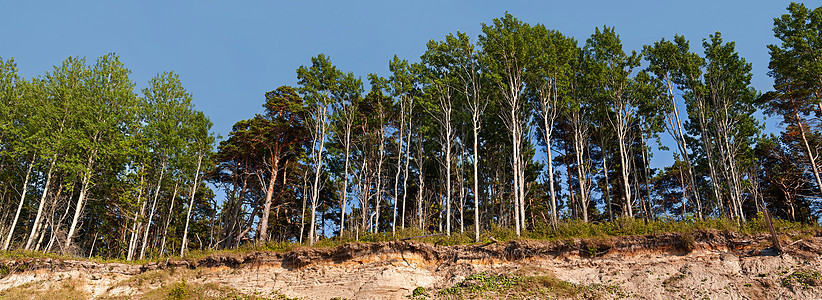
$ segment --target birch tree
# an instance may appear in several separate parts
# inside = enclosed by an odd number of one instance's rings
[[[191,182],[188,205],[185,224],[181,244],[180,256],[183,257],[188,246],[188,235],[191,216],[197,190],[202,178],[200,173],[203,169],[204,161],[209,167],[211,154],[214,144],[215,138],[210,131],[213,124],[202,112],[196,111],[191,111],[187,118],[187,122],[189,126],[186,130],[187,145],[186,150],[186,158],[190,165],[196,161],[191,174]]]
[[[389,70],[393,73],[389,79],[391,86],[392,96],[396,97],[399,108],[398,118],[400,123],[399,130],[397,133],[397,171],[395,176],[394,197],[394,207],[392,225],[392,234],[396,233],[396,222],[398,215],[397,211],[400,204],[402,204],[400,220],[401,223],[400,228],[404,229],[405,225],[405,217],[409,160],[411,128],[411,119],[414,103],[413,91],[416,79],[412,67],[407,60],[401,60],[395,55],[392,61],[389,62]],[[402,200],[400,201],[398,197],[400,181],[400,177],[404,170],[402,185]],[[403,169],[403,158],[405,162],[405,166]]]
[[[536,50],[536,58],[527,77],[528,94],[532,101],[535,122],[539,134],[538,139],[545,148],[549,190],[551,217],[551,225],[556,228],[558,224],[557,196],[553,160],[553,143],[552,143],[554,128],[562,112],[561,93],[566,93],[572,79],[573,73],[571,66],[578,56],[580,51],[574,38],[567,37],[556,31],[546,30],[543,25],[535,26]]]
[[[634,68],[639,65],[640,57],[635,51],[629,55],[624,52],[619,36],[615,32],[613,27],[604,26],[602,30],[596,28],[595,33],[586,41],[585,54],[589,63],[589,70],[592,74],[596,90],[596,96],[605,107],[608,123],[613,127],[616,136],[620,160],[620,172],[622,180],[624,203],[628,217],[633,217],[633,197],[628,174],[631,174],[629,146],[634,137],[631,129],[638,116],[638,105],[635,98],[631,96],[628,90],[630,83],[630,76]]]
[[[300,85],[300,90],[308,106],[308,116],[307,121],[312,141],[310,150],[311,154],[312,172],[313,179],[311,183],[310,195],[311,199],[310,206],[309,244],[313,245],[316,239],[316,210],[322,185],[321,179],[324,163],[323,159],[325,148],[325,144],[330,128],[330,117],[333,101],[332,96],[337,88],[338,80],[340,73],[327,56],[321,54],[311,59],[312,63],[311,67],[301,66],[297,71],[297,78]]]
[[[88,89],[89,93],[83,104],[78,107],[80,116],[80,146],[86,156],[81,171],[83,175],[72,221],[66,238],[65,247],[70,247],[78,226],[88,193],[93,184],[94,169],[107,159],[124,155],[128,150],[124,145],[129,137],[123,129],[135,126],[137,98],[133,91],[134,84],[129,78],[130,71],[121,63],[116,55],[109,54],[99,58],[89,73]]]
[[[479,38],[479,44],[483,50],[483,62],[488,69],[494,83],[504,97],[507,111],[501,112],[501,116],[510,134],[512,146],[512,153],[511,164],[513,168],[512,194],[515,230],[519,237],[523,228],[525,216],[525,184],[524,180],[525,168],[522,150],[526,127],[524,108],[524,92],[527,67],[531,65],[534,58],[533,52],[534,40],[531,27],[507,13],[503,18],[494,19],[491,25],[482,24],[482,33]]]
[[[363,90],[362,81],[349,72],[340,79],[340,88],[334,105],[333,126],[334,132],[337,139],[344,149],[342,154],[344,157],[344,167],[342,180],[343,184],[343,188],[340,192],[340,198],[342,201],[340,207],[340,237],[345,231],[345,219],[347,206],[350,171],[351,171],[350,162],[352,147],[352,137],[356,116],[356,108],[355,101],[360,98]]]
[[[689,147],[683,127],[683,116],[679,113],[680,108],[678,100],[682,95],[675,95],[676,84],[682,84],[685,80],[682,69],[684,61],[690,52],[688,41],[682,36],[676,35],[673,42],[663,39],[654,43],[653,46],[644,46],[643,55],[650,63],[646,70],[652,73],[659,80],[663,82],[668,103],[660,107],[664,113],[664,123],[666,132],[674,139],[679,156],[683,158],[685,168],[686,186],[683,190],[683,197],[695,203],[698,218],[703,220],[702,200],[695,184],[694,168],[691,159],[691,155],[688,151]]]

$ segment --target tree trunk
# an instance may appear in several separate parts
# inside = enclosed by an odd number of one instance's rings
[[[408,181],[409,168],[410,158],[410,151],[411,131],[412,133],[411,126],[411,120],[409,115],[409,127],[407,135],[406,144],[405,163],[403,181],[403,190],[402,207],[401,228],[403,229],[405,228],[406,214],[407,185]]]
[[[184,257],[184,254],[187,247],[187,239],[188,231],[190,223],[191,215],[192,210],[198,182],[199,173],[203,157],[204,155],[200,154],[195,172],[190,195],[190,202],[187,211],[186,220],[186,224],[184,228],[184,232],[181,244],[180,257]]]
[[[805,130],[799,115],[795,110],[796,123],[800,130],[800,134],[805,148],[806,155],[812,168],[812,170],[817,186],[818,191],[822,194],[822,180],[820,176],[820,172],[813,153],[806,136]],[[822,106],[819,107],[822,109]]]
[[[26,172],[25,178],[23,183],[23,187],[18,207],[13,221],[10,227],[9,232],[4,243],[3,250],[8,250],[10,243],[12,239],[15,228],[24,203],[25,197],[27,193],[28,188],[28,184],[30,176],[36,157],[36,155],[33,155]]]
[[[345,214],[347,205],[349,173],[350,165],[350,145],[351,125],[347,124],[347,128],[345,134],[345,162],[344,169],[345,167],[343,182],[343,189],[341,194],[342,202],[340,212],[341,216],[340,223],[340,238],[342,238],[344,233],[345,227]]]
[[[631,191],[629,181],[629,175],[628,154],[625,148],[624,142],[626,142],[620,137],[618,143],[619,148],[620,160],[620,169],[622,177],[623,187],[623,191],[625,199],[625,204],[627,209],[627,213],[628,217],[633,217],[633,212],[632,208],[633,204]]]
[[[480,224],[479,207],[479,189],[478,180],[479,182],[478,169],[479,160],[478,151],[478,135],[479,131],[478,116],[475,115],[473,118],[473,134],[474,138],[473,157],[473,187],[474,209],[474,227],[475,241],[479,243],[480,235]]]
[[[29,251],[31,247],[34,240],[38,234],[38,232],[42,227],[41,225],[42,221],[41,219],[43,212],[51,181],[54,166],[56,161],[57,155],[55,154],[52,158],[47,174],[45,183],[38,207],[38,210],[30,233],[26,243],[25,250]]]
[[[85,199],[86,195],[88,191],[91,177],[92,169],[92,165],[94,161],[94,157],[96,154],[96,150],[94,150],[88,159],[84,176],[82,180],[82,185],[75,209],[75,213],[68,233],[66,239],[65,248],[70,247],[80,216],[82,212]]]
[[[165,252],[168,229],[172,219],[172,216],[174,205],[176,198],[178,190],[178,183],[175,183],[175,186],[173,195],[171,199],[171,202],[167,218],[166,217],[166,222],[164,227],[162,240],[161,243],[161,248],[159,254],[162,257]]]
[[[315,228],[317,203],[319,199],[320,185],[320,180],[323,162],[323,154],[327,125],[327,111],[324,110],[324,106],[320,106],[323,110],[320,113],[318,122],[322,122],[320,128],[314,129],[319,131],[315,133],[314,146],[319,145],[319,150],[312,146],[312,151],[313,153],[312,158],[314,161],[314,178],[312,186],[311,201],[311,220],[309,236],[309,244],[313,245],[316,239],[316,232]]]
[[[513,100],[510,112],[511,117],[510,122],[511,122],[512,146],[512,165],[513,169],[512,176],[513,177],[512,184],[512,198],[513,202],[512,204],[513,212],[512,216],[514,220],[515,230],[517,236],[519,237],[521,233],[519,210],[519,205],[520,201],[519,196],[519,189],[521,184],[519,181],[519,164],[520,160],[517,158],[520,156],[519,149],[519,132],[516,100]]]
[[[382,172],[382,168],[384,160],[384,121],[380,126],[380,130],[379,135],[380,135],[378,151],[379,153],[378,157],[376,179],[377,181],[375,197],[375,217],[374,222],[372,228],[372,233],[377,233],[379,230],[379,224],[381,209],[381,202],[383,198],[383,189]],[[383,114],[381,105],[380,111],[381,115]],[[381,118],[382,121],[382,115]]]
[[[450,116],[448,119],[449,124],[446,127],[446,144],[445,155],[444,159],[446,164],[446,176],[445,180],[446,184],[446,196],[445,200],[446,214],[446,233],[449,237],[451,233],[451,166],[451,135]]]
[[[144,182],[144,175],[141,175],[141,179],[139,187],[138,195],[137,204],[141,207],[139,211],[135,211],[132,228],[127,255],[127,260],[130,261],[133,259],[137,244],[137,239],[139,235],[139,231],[141,227],[141,221],[138,221],[138,218],[144,214],[146,204],[142,199],[143,188]]]
[[[716,173],[716,169],[714,163],[712,146],[710,143],[710,136],[708,135],[706,115],[704,100],[697,100],[699,119],[698,121],[702,135],[702,141],[706,156],[709,168],[709,173],[713,192],[719,208],[722,210],[722,199],[719,192],[719,187],[717,183],[718,178]]]
[[[403,138],[405,120],[404,116],[405,112],[405,104],[401,96],[400,101],[400,127],[398,135],[398,139],[397,166],[397,171],[395,176],[394,189],[394,196],[393,198],[394,202],[393,206],[392,225],[392,236],[395,236],[396,232],[396,227],[397,211],[399,199],[398,195],[399,189],[399,180],[401,173],[402,158]]]
[[[666,84],[671,101],[672,109],[672,113],[667,115],[669,132],[674,138],[677,143],[678,149],[686,165],[687,177],[687,188],[691,189],[692,200],[696,202],[697,215],[700,221],[703,219],[702,208],[702,201],[695,185],[695,178],[692,163],[689,156],[688,151],[687,141],[683,132],[683,128],[676,100],[673,91],[673,85],[668,75],[666,73],[665,78]],[[683,188],[683,197],[687,198],[687,192]]]
[[[602,160],[605,181],[605,185],[606,191],[605,197],[608,215],[609,217],[609,221],[614,221],[613,211],[610,186],[609,172],[607,160],[607,155],[604,150],[602,154],[603,162]]]
[[[279,157],[273,156],[272,154],[272,166],[270,169],[271,176],[267,187],[266,192],[264,207],[261,218],[260,223],[260,233],[258,237],[258,242],[266,242],[268,239],[268,223],[276,179],[278,174]]]
[[[157,184],[154,195],[151,209],[147,219],[144,233],[142,241],[140,254],[139,259],[145,259],[145,253],[148,243],[148,237],[150,232],[150,228],[154,214],[155,214],[157,202],[158,202],[159,192],[161,188],[163,178],[166,166],[164,161],[161,166],[161,172]]]

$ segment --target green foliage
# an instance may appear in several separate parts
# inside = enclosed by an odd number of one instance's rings
[[[602,222],[597,224],[578,221],[562,222],[555,230],[547,226],[534,229],[527,234],[527,238],[546,240],[559,240],[575,238],[590,238],[637,235],[649,235],[665,233],[682,233],[687,245],[688,239],[693,243],[692,233],[699,230],[711,229],[725,231],[738,232],[748,234],[765,233],[769,232],[763,218],[753,218],[746,222],[739,225],[734,220],[709,218],[702,220],[692,218],[682,221],[657,220],[649,222],[638,219],[620,218],[611,222]],[[813,231],[817,227],[809,225],[782,220],[774,219],[774,225],[777,231],[788,229],[800,231]]]
[[[428,291],[426,288],[422,287],[418,287],[413,290],[411,296],[408,298],[415,299],[424,299],[428,297],[429,297]]]
[[[822,275],[819,271],[813,270],[800,269],[795,271],[789,275],[782,279],[781,284],[784,287],[790,287],[795,284],[799,284],[802,288],[807,289],[812,286],[818,286],[822,285]]]
[[[521,297],[528,299],[536,297],[544,297],[549,296],[565,298],[574,298],[585,292],[587,287],[584,287],[560,280],[553,276],[548,275],[536,276],[523,276],[511,274],[492,274],[483,272],[470,275],[461,282],[451,287],[439,290],[438,294],[449,298],[454,296],[465,299],[469,299],[479,297],[486,298],[495,296],[493,295],[518,298]]]

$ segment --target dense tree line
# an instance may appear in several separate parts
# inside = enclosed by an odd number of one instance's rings
[[[2,196],[0,200],[0,233],[4,250],[19,248],[28,250],[143,259],[147,252],[170,254],[172,247],[185,247],[188,231],[204,237],[209,234],[214,212],[213,193],[207,188],[200,188],[204,170],[208,169],[214,141],[210,120],[201,112],[194,110],[191,95],[182,86],[177,73],[166,72],[156,75],[138,97],[134,90],[135,85],[129,77],[130,72],[113,53],[88,64],[84,58],[70,57],[43,75],[28,80],[19,76],[14,59],[0,60],[0,169]],[[197,247],[204,246],[199,237]]]
[[[89,253],[130,259],[184,253],[188,246],[200,249],[233,248],[245,243],[273,241],[311,243],[326,238],[356,239],[371,234],[394,234],[407,228],[450,234],[470,232],[478,240],[483,231],[500,226],[517,232],[554,227],[565,221],[600,222],[621,218],[670,219],[728,218],[741,223],[766,209],[779,219],[817,223],[822,185],[819,163],[822,87],[822,10],[791,3],[787,13],[774,20],[774,33],[781,43],[769,46],[774,90],[763,94],[751,87],[752,67],[719,32],[706,37],[695,48],[683,35],[659,40],[634,51],[626,51],[614,27],[597,28],[582,42],[539,24],[529,25],[508,14],[482,26],[482,32],[475,41],[461,31],[430,42],[416,64],[395,56],[388,64],[390,76],[368,74],[365,79],[339,69],[322,53],[297,70],[296,87],[282,86],[261,95],[262,113],[237,122],[213,154],[209,120],[194,109],[176,74],[160,73],[138,97],[123,66],[110,54],[91,66],[75,57],[43,76],[26,81],[18,76],[12,59],[3,62],[0,84],[0,139],[3,186],[0,235],[8,248]],[[764,135],[757,111],[781,118],[785,129],[778,135]],[[651,158],[662,151],[673,152],[671,166],[651,168]],[[218,199],[202,182],[206,180],[225,192],[225,199]]]

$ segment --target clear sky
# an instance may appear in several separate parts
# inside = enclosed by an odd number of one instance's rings
[[[767,75],[768,53],[765,45],[777,42],[772,33],[773,18],[784,13],[789,1],[757,0],[740,1],[704,0],[679,1],[406,1],[20,1],[0,1],[0,58],[14,58],[22,75],[28,78],[41,75],[69,56],[78,55],[93,63],[96,58],[114,51],[131,70],[138,89],[144,87],[150,78],[159,72],[172,70],[180,74],[183,84],[194,95],[196,108],[203,111],[214,121],[214,131],[225,137],[234,123],[260,112],[265,93],[279,86],[296,84],[296,67],[309,64],[312,56],[324,52],[343,71],[351,71],[365,79],[368,72],[388,76],[388,61],[395,55],[417,62],[428,40],[441,39],[450,32],[463,31],[475,39],[482,25],[507,12],[530,24],[540,23],[574,37],[582,44],[598,25],[615,26],[627,50],[640,50],[643,45],[679,34],[691,40],[691,47],[701,51],[701,40],[716,31],[722,31],[725,41],[735,41],[740,54],[753,64],[754,87],[761,91],[770,91],[772,81]],[[819,2],[807,2],[808,7],[818,7]],[[776,121],[767,121],[772,128]]]

